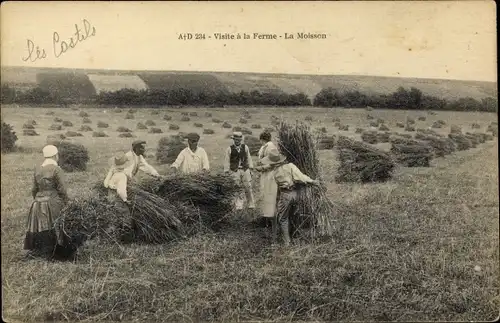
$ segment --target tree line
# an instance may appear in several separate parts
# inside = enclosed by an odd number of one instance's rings
[[[448,100],[433,96],[426,95],[420,90],[414,87],[407,89],[399,87],[396,91],[390,94],[372,94],[368,95],[357,91],[348,91],[341,93],[332,88],[327,88],[320,91],[315,97],[313,101],[313,106],[334,107],[363,108],[369,106],[377,109],[402,109],[425,110],[471,111],[497,112],[498,100],[493,97],[489,97],[478,100],[470,97],[460,98],[456,100]]]
[[[3,84],[1,90],[1,103],[6,104],[12,103],[25,104],[51,104],[88,103],[103,105],[132,105],[139,106],[143,105],[152,106],[175,105],[248,105],[292,106],[344,107],[351,108],[364,108],[368,106],[378,109],[404,109],[427,110],[472,111],[496,112],[498,104],[497,98],[489,97],[479,100],[469,97],[450,100],[424,94],[421,90],[414,87],[407,89],[400,87],[394,92],[390,94],[367,94],[356,91],[339,91],[332,88],[324,88],[311,100],[305,93],[289,94],[282,92],[242,91],[235,93],[224,91],[200,92],[182,88],[169,90],[157,89],[139,90],[129,89],[107,92],[102,92],[84,99],[80,98],[71,99],[38,87],[26,90],[18,90]]]

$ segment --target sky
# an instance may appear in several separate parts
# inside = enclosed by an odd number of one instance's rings
[[[47,2],[15,2],[2,2],[0,15],[1,33],[1,66],[22,66],[134,70],[229,71],[240,72],[345,75],[370,75],[490,81],[496,82],[496,10],[494,1],[434,1],[307,2]],[[61,54],[61,43],[75,37],[75,23],[83,30],[84,18],[95,33]],[[261,33],[283,36],[275,40],[254,39],[215,40],[214,33],[246,34]],[[29,59],[28,40],[46,52],[45,58],[35,60],[36,52]],[[297,39],[298,32],[326,34],[326,39]],[[180,34],[205,34],[205,39],[178,40]],[[284,33],[293,34],[295,39],[284,39]],[[54,52],[54,31],[59,35]]]

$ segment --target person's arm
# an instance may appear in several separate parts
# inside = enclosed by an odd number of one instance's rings
[[[175,161],[171,164],[171,168],[173,168],[178,169],[184,161],[184,150],[182,150],[177,157]]]
[[[54,177],[56,182],[56,187],[60,197],[62,198],[65,202],[69,200],[64,176],[62,169],[59,167],[57,167],[54,173]]]
[[[290,167],[290,168],[294,182],[311,183],[317,183],[317,181],[312,179],[308,176],[304,174],[299,170],[297,166],[292,163],[289,163]]]
[[[251,155],[250,152],[248,145],[245,145],[245,149],[247,157],[248,163],[250,169],[253,169],[253,160]]]
[[[229,146],[226,150],[224,160],[224,172],[229,172],[230,170],[230,157],[231,149]]]
[[[144,172],[153,176],[158,177],[160,176],[156,169],[148,163],[147,162],[143,156],[141,156],[143,155],[139,156],[139,169]]]
[[[127,197],[127,181],[128,181],[127,177],[124,173],[120,173],[115,175],[118,176],[118,182],[116,186],[116,189],[117,193],[124,202],[128,202]]]
[[[263,144],[259,150],[258,155],[259,163],[262,159],[263,157],[264,159],[264,150],[265,146]]]
[[[209,169],[209,161],[208,156],[205,150],[203,150],[202,156],[203,154],[202,161],[202,167],[203,169],[208,171]]]
[[[105,179],[103,183],[105,188],[108,188],[109,187],[109,183],[113,174],[113,168],[110,168]]]
[[[37,193],[38,193],[39,189],[39,187],[38,183],[36,179],[36,170],[35,170],[33,178],[32,193],[33,198],[35,198]]]

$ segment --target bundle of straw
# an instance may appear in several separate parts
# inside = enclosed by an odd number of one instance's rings
[[[110,242],[122,242],[124,236],[135,237],[134,241],[140,241],[148,243],[159,243],[168,242],[184,236],[183,225],[179,218],[188,210],[179,203],[169,203],[160,197],[145,191],[136,185],[132,184],[127,188],[128,199],[132,202],[130,206],[126,206],[129,212],[125,212],[114,200],[108,198],[108,190],[98,183],[94,186],[92,195],[86,199],[74,200],[64,208],[58,222],[61,229],[74,245],[75,237],[86,236],[83,240],[94,239]],[[134,225],[122,225],[127,222]]]
[[[388,180],[392,177],[392,172],[396,165],[391,156],[385,152],[374,148],[362,142],[356,141],[341,135],[337,143],[338,155],[340,164],[336,178],[336,182],[380,182]]]
[[[451,139],[447,138],[439,137],[431,135],[427,135],[422,133],[417,133],[415,138],[426,142],[432,147],[436,156],[441,157],[448,155],[456,151],[456,145]]]
[[[184,212],[180,219],[184,225],[186,232],[191,233],[197,231],[202,227],[206,229],[216,230],[220,228],[228,222],[229,216],[234,210],[234,197],[239,193],[242,188],[234,180],[231,175],[221,174],[198,173],[196,174],[175,174],[159,179],[147,179],[139,184],[142,189],[158,196],[162,199],[171,204],[179,203],[190,208],[190,212]]]
[[[471,142],[464,134],[460,133],[451,133],[447,136],[456,144],[457,150],[462,151],[470,149],[472,147],[472,143]]]
[[[394,155],[395,159],[398,163],[407,167],[430,167],[430,162],[433,156],[432,148],[425,144],[397,144],[393,143],[391,149],[391,153]]]
[[[327,198],[325,185],[316,186],[304,185],[298,185],[298,211],[294,214],[290,215],[291,231],[293,236],[300,237],[309,234],[312,238],[323,235],[329,235],[333,233],[333,217],[334,207],[331,201]],[[320,167],[317,151],[317,143],[309,126],[303,122],[297,121],[294,125],[283,121],[278,124],[278,147],[282,154],[286,156],[288,162],[292,163],[299,168],[300,171],[312,178],[321,180]],[[309,228],[309,232],[304,231]]]

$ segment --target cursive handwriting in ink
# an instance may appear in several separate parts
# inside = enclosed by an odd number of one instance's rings
[[[74,34],[71,38],[66,41],[60,41],[59,33],[55,32],[53,34],[53,49],[55,57],[57,58],[68,51],[71,48],[75,48],[78,43],[80,43],[90,37],[96,35],[96,29],[90,23],[90,22],[83,18],[83,24],[84,30],[82,31],[78,25],[79,24],[75,24],[75,28],[76,30]]]
[[[27,45],[28,55],[26,58],[22,58],[23,61],[27,61],[30,60],[31,62],[35,62],[36,60],[46,58],[47,56],[44,48],[40,50],[39,46],[36,46],[36,51],[34,42],[28,39],[27,41]]]

